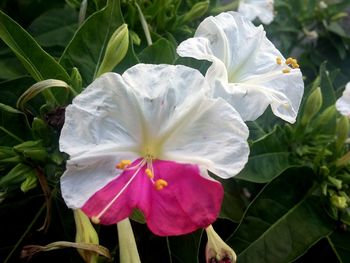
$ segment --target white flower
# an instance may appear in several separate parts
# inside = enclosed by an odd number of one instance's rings
[[[255,20],[258,17],[261,21],[261,22],[265,24],[269,24],[273,21],[274,15],[274,0],[240,0],[238,10],[239,14],[240,13],[246,17],[251,21]]]
[[[350,81],[346,86],[344,91],[343,92],[342,96],[336,101],[336,108],[341,114],[346,116],[350,116]]]
[[[284,59],[282,55],[268,39],[262,26],[256,27],[249,21],[241,15],[235,12],[226,12],[214,17],[207,17],[198,27],[194,37],[186,40],[179,45],[177,51],[180,56],[191,57],[201,60],[207,60],[213,62],[205,75],[212,87],[208,92],[210,96],[223,98],[236,108],[244,120],[256,120],[270,104],[274,114],[290,123],[294,123],[298,112],[304,89],[302,77],[297,60],[290,58]]]
[[[114,224],[128,217],[135,207],[143,211],[148,227],[157,235],[178,235],[191,232],[199,228],[206,227],[216,219],[220,210],[223,196],[223,189],[220,183],[209,177],[207,169],[223,178],[228,178],[237,174],[247,162],[249,148],[247,143],[248,129],[238,114],[228,103],[221,99],[210,99],[205,94],[208,85],[203,76],[196,70],[184,66],[154,65],[139,64],[129,69],[122,75],[114,73],[106,73],[96,80],[72,101],[74,102],[66,108],[66,116],[60,139],[60,150],[70,154],[70,159],[67,163],[67,169],[61,179],[61,187],[63,198],[69,207],[82,209],[95,223]]]

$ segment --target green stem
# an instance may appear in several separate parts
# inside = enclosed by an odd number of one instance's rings
[[[5,128],[1,126],[0,125],[0,130],[1,130],[10,136],[14,139],[21,143],[25,142],[24,141],[15,135],[11,132],[9,131]]]
[[[152,41],[148,25],[146,20],[139,5],[135,2],[135,5],[137,9],[139,14],[139,18],[143,29],[144,31],[148,46],[152,45]]]

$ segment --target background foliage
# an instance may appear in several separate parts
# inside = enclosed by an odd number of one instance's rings
[[[81,0],[53,0],[49,1],[1,0],[0,5],[0,172],[0,262],[18,262],[24,245],[43,245],[60,240],[75,242],[75,227],[73,214],[65,205],[60,194],[59,179],[64,170],[67,156],[58,151],[58,137],[63,123],[65,105],[96,77],[111,35],[122,24],[127,22],[130,35],[129,47],[126,56],[112,71],[120,73],[137,62],[150,63],[184,64],[197,68],[204,73],[209,64],[177,57],[175,49],[178,43],[191,36],[204,17],[235,8],[238,2],[224,1],[161,0],[101,0],[87,1],[86,12],[81,12]],[[350,262],[350,207],[349,191],[350,176],[348,135],[349,127],[348,119],[336,112],[334,105],[350,75],[350,4],[348,0],[291,0],[275,0],[276,15],[273,24],[265,26],[268,36],[286,57],[291,56],[298,58],[305,79],[305,94],[298,120],[293,126],[276,119],[269,110],[256,121],[249,123],[251,152],[249,161],[243,171],[233,179],[221,181],[225,188],[225,197],[220,218],[213,224],[216,230],[238,254],[238,262]],[[152,235],[145,225],[134,221],[133,226],[142,262],[203,262],[206,239],[201,230],[186,236],[163,238]],[[83,262],[75,249],[65,249],[37,254],[31,258],[31,262]],[[108,248],[113,256],[113,262],[118,262],[117,230],[115,226],[98,226],[100,244]],[[140,11],[148,25],[151,39],[146,37],[140,16]],[[39,86],[33,84],[48,79],[60,80],[53,83],[42,82]]]

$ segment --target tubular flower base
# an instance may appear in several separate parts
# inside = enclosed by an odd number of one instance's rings
[[[209,96],[216,97],[221,97],[228,101],[241,115],[245,121],[251,121],[257,119],[266,109],[270,105],[274,114],[286,121],[294,123],[298,112],[304,89],[302,77],[297,60],[293,58],[285,59],[282,55],[268,39],[262,26],[256,27],[248,20],[237,12],[226,12],[214,17],[207,17],[199,26],[196,31],[195,36],[182,42],[177,49],[178,54],[183,57],[191,57],[201,60],[209,60],[212,64],[205,75],[210,84]]]
[[[215,231],[211,225],[205,229],[207,234],[208,240],[208,242],[206,248],[206,262],[209,263],[235,263],[237,258],[237,257],[233,249],[230,248],[220,237]]]
[[[237,174],[244,166],[247,161],[249,150],[247,142],[248,130],[238,113],[224,100],[207,98],[205,92],[208,85],[204,77],[196,70],[184,66],[154,65],[139,64],[129,69],[122,75],[111,73],[104,74],[78,95],[66,109],[66,118],[60,139],[60,149],[70,155],[66,170],[61,179],[62,194],[68,206],[74,208],[81,208],[95,223],[113,224],[127,218],[136,207],[143,212],[148,226],[153,233],[163,236],[184,234],[209,225],[216,219],[220,211],[223,195],[223,189],[220,183],[209,177],[207,169],[223,178],[228,178]]]
[[[140,263],[141,261],[139,257],[138,251],[137,248],[136,243],[132,229],[129,218],[127,218],[117,223],[118,231],[119,248],[120,254],[120,262],[133,263]]]

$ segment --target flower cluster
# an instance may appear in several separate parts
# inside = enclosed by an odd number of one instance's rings
[[[183,66],[138,64],[126,70],[122,75],[115,73],[105,73],[89,85],[66,109],[65,121],[60,138],[60,150],[69,154],[66,170],[60,181],[63,198],[70,208],[82,210],[94,223],[115,224],[129,217],[135,208],[141,210],[151,231],[159,236],[182,235],[200,228],[207,228],[210,244],[214,244],[218,239],[211,226],[220,212],[224,190],[219,182],[210,177],[208,171],[223,179],[232,177],[241,171],[248,159],[249,151],[247,140],[249,131],[244,121],[257,119],[269,105],[276,116],[293,123],[297,115],[304,87],[298,63],[294,58],[285,59],[282,55],[266,37],[262,26],[256,27],[246,18],[236,12],[226,12],[214,17],[208,17],[199,26],[194,37],[181,42],[177,50],[179,55],[212,62],[204,77],[198,70]],[[215,249],[208,248],[210,258],[228,257],[234,261],[235,253],[222,245],[219,241]]]

